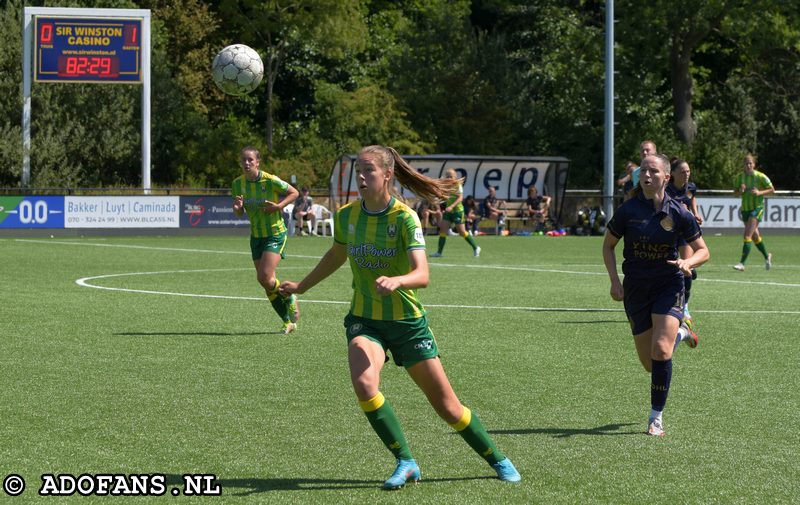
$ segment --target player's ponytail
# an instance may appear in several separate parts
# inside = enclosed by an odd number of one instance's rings
[[[435,179],[422,175],[400,156],[394,148],[377,145],[372,145],[362,149],[358,156],[369,155],[374,155],[378,157],[381,165],[384,169],[393,168],[395,177],[402,186],[424,199],[430,201],[445,199],[450,195],[458,191],[459,180],[453,179]],[[390,191],[394,191],[393,185],[390,185]]]
[[[687,163],[686,161],[678,157],[673,157],[669,159],[670,163],[670,172],[674,172],[678,170],[683,164]]]

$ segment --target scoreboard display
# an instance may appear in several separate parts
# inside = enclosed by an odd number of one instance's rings
[[[98,19],[74,17],[44,17],[36,16],[34,27],[34,82],[107,82],[140,83],[142,79],[141,44],[142,19]]]

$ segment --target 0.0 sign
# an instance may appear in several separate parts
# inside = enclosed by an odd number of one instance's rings
[[[48,207],[46,202],[42,200],[37,200],[34,202],[27,200],[23,200],[18,207],[19,217],[20,224],[43,224],[47,222],[48,216]]]

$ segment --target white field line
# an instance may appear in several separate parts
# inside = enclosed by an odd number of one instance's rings
[[[161,291],[106,287],[94,284],[91,281],[116,277],[184,273],[195,273],[246,270],[251,269],[201,269],[197,270],[176,270],[111,274],[81,278],[74,281],[80,286],[104,290],[146,294],[200,298],[264,301],[264,297],[254,297],[215,295]],[[509,306],[470,305],[448,304],[431,304],[426,303],[425,307],[462,310],[467,309],[482,309],[537,312],[573,312],[577,313],[598,312],[625,312],[620,308],[613,308],[549,307]],[[786,314],[791,315],[800,314],[800,311],[756,310],[693,310],[697,313],[720,314]],[[331,300],[318,300],[302,298],[303,303],[347,305],[351,301]],[[291,267],[296,269],[301,267]]]
[[[122,244],[110,244],[79,242],[48,239],[14,239],[18,242],[82,246],[137,249],[142,250],[220,254],[250,255],[245,251],[232,251],[159,247]],[[491,265],[452,264],[435,262],[428,264],[433,267],[482,269],[550,273],[578,275],[606,276],[606,272],[592,272],[535,267]],[[703,276],[696,280],[700,282],[711,282],[748,285],[759,285],[783,287],[800,287],[799,283],[785,283],[766,281],[755,281],[724,279],[714,279]],[[309,259],[319,259],[319,256],[305,255],[288,255],[291,257]],[[559,310],[544,308],[510,308],[514,310]],[[173,293],[174,296],[204,296],[213,297],[210,295],[198,295]],[[217,298],[243,299],[239,297],[212,296]],[[103,288],[87,285],[87,287],[96,287],[102,289],[124,290],[120,288]],[[194,272],[188,270],[184,271],[178,270],[170,273]],[[432,307],[451,307],[449,306],[441,306],[426,304]],[[460,308],[480,308],[469,306],[457,307]],[[796,313],[791,311],[775,313]],[[114,274],[118,275],[135,275],[133,274]],[[337,302],[323,302],[318,303],[339,303]],[[593,311],[602,309],[585,309]],[[787,267],[794,267],[794,265],[787,265]],[[148,274],[147,271],[140,274]],[[152,274],[159,272],[148,272]],[[612,311],[617,309],[606,309]],[[566,308],[562,310],[571,310]]]
[[[144,246],[121,244],[111,244],[95,243],[77,242],[53,240],[15,239],[15,241],[19,242],[36,243],[79,246],[115,248],[178,252],[208,253],[217,254],[250,255],[250,251],[230,251],[218,250],[196,249],[178,248],[160,247]],[[319,259],[319,256],[314,256],[292,255],[292,257],[302,258]]]

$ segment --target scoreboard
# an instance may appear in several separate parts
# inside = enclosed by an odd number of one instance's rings
[[[142,79],[142,19],[125,19],[66,17],[48,17],[36,16],[34,30],[34,82],[109,82],[140,83]]]

